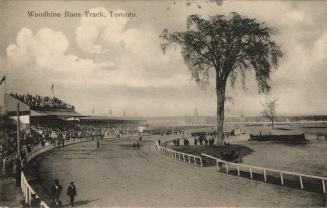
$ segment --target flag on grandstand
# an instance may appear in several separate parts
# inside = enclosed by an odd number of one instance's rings
[[[4,81],[5,83],[6,79],[5,74],[0,81],[0,86]]]

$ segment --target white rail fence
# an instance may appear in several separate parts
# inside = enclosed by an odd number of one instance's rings
[[[6,174],[6,167],[7,169],[9,165],[17,159],[17,153],[14,153],[2,159],[1,164],[1,170],[2,170],[1,174],[4,175]],[[83,141],[83,139],[88,138],[90,141],[93,137],[93,140],[100,135],[93,135],[95,136],[81,137],[73,137],[65,140],[64,146],[65,145],[67,145],[72,144],[72,140],[74,144],[75,142],[76,144],[75,140],[76,141]],[[38,145],[32,146],[31,147],[31,152],[33,152],[36,150],[41,148],[42,147],[39,143]],[[26,157],[29,153],[27,147],[23,147],[22,150],[24,153],[25,151]],[[56,146],[61,146],[59,145],[58,145]]]
[[[300,185],[301,189],[304,189],[303,180],[303,178],[307,178],[311,179],[320,180],[321,182],[322,187],[322,191],[325,195],[326,191],[326,185],[327,177],[316,176],[287,171],[285,171],[274,169],[255,166],[249,165],[230,162],[225,161],[203,153],[200,154],[216,161],[217,170],[222,172],[222,168],[224,164],[225,165],[226,173],[228,174],[231,169],[232,168],[236,168],[238,176],[240,176],[240,171],[249,172],[251,180],[252,178],[253,180],[253,174],[255,170],[259,170],[263,174],[264,178],[264,181],[267,182],[267,174],[268,172],[273,173],[277,173],[280,177],[280,181],[281,185],[284,185],[284,177],[285,175],[289,175],[294,176],[299,178]]]
[[[156,146],[160,153],[161,153],[171,158],[180,160],[190,164],[193,163],[194,163],[195,167],[198,163],[201,167],[203,166],[202,159],[201,157],[193,155],[180,152],[170,149],[163,147],[157,143],[156,142]]]
[[[21,188],[25,201],[26,204],[31,205],[32,194],[36,194],[36,198],[40,198],[33,189],[26,178],[23,171],[21,173]],[[40,145],[36,146],[39,148],[34,148],[30,153],[26,155],[26,164],[34,158],[39,155],[43,153],[62,146],[54,145],[56,144],[51,144],[49,145],[42,146]],[[74,144],[82,142],[93,141],[95,137],[85,137],[83,138],[71,138],[67,140],[66,139],[65,146],[67,145]],[[43,208],[49,208],[45,201],[41,201],[40,203],[40,207]]]

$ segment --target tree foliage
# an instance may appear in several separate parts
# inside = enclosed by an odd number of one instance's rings
[[[185,62],[192,75],[192,78],[198,83],[201,88],[205,88],[209,83],[209,71],[214,70],[216,74],[217,110],[217,132],[223,140],[223,126],[224,114],[225,90],[227,81],[229,78],[233,87],[238,76],[240,77],[244,87],[247,71],[253,71],[258,84],[259,93],[267,93],[270,89],[269,81],[272,68],[277,67],[282,54],[280,48],[272,38],[274,31],[263,22],[259,22],[255,19],[244,17],[234,12],[227,16],[223,15],[209,16],[209,18],[203,18],[199,15],[190,15],[187,19],[187,31],[169,32],[166,28],[160,36],[166,42],[160,45],[165,52],[166,47],[173,44],[178,44],[181,48],[181,52]]]
[[[272,128],[274,128],[274,122],[276,119],[277,114],[276,109],[278,105],[277,101],[278,103],[279,98],[275,97],[272,97],[270,94],[265,96],[265,101],[260,103],[263,106],[262,115],[268,119],[272,122]]]
[[[259,92],[267,92],[270,90],[269,81],[269,77],[272,67],[277,67],[278,61],[282,56],[281,48],[270,38],[273,33],[273,29],[269,27],[264,23],[261,23],[253,19],[242,16],[236,13],[231,13],[229,16],[219,15],[209,17],[209,19],[205,19],[198,15],[190,15],[187,19],[187,31],[170,33],[165,28],[160,37],[167,41],[166,46],[176,42],[181,47],[184,60],[192,74],[193,79],[202,86],[207,85],[209,80],[209,70],[214,68],[220,81],[226,82],[230,75],[232,85],[234,84],[238,74],[245,79],[246,70],[254,70],[256,78],[258,82]]]

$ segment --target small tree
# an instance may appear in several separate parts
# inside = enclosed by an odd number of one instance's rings
[[[264,108],[262,112],[262,115],[268,119],[272,122],[272,129],[274,129],[274,121],[276,120],[277,112],[276,114],[276,109],[278,105],[277,101],[280,99],[275,97],[272,98],[270,94],[266,96],[265,97],[265,101],[261,103]]]
[[[182,53],[185,63],[191,72],[193,79],[203,88],[209,84],[209,70],[213,70],[217,73],[215,78],[217,101],[217,143],[222,144],[224,137],[223,125],[224,123],[224,106],[226,98],[225,93],[226,85],[228,78],[234,84],[237,77],[240,77],[243,83],[246,75],[246,71],[253,70],[257,81],[259,89],[259,93],[264,93],[269,92],[270,88],[269,82],[271,69],[273,67],[277,67],[279,60],[282,56],[280,48],[272,39],[273,30],[264,23],[251,18],[244,17],[236,13],[232,13],[228,16],[222,15],[211,16],[207,19],[203,18],[199,15],[190,15],[187,20],[187,30],[182,32],[169,32],[166,28],[160,36],[166,42],[161,45],[164,54],[166,50],[166,46],[173,44],[179,45],[182,49]]]

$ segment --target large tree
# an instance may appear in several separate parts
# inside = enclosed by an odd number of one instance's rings
[[[242,16],[236,13],[232,13],[228,16],[222,15],[211,16],[207,18],[203,18],[199,15],[190,15],[187,19],[187,30],[180,32],[169,32],[166,28],[160,36],[165,41],[161,46],[165,52],[166,46],[173,44],[179,45],[185,62],[191,72],[193,79],[202,87],[208,85],[209,81],[209,71],[214,70],[216,74],[217,114],[217,143],[221,144],[224,138],[224,130],[223,132],[224,118],[225,91],[228,78],[233,86],[238,76],[240,77],[243,83],[246,75],[246,71],[253,70],[258,84],[259,93],[264,93],[269,92],[270,88],[269,81],[272,67],[277,68],[279,60],[282,56],[280,48],[272,39],[273,29],[265,24],[254,19]]]

